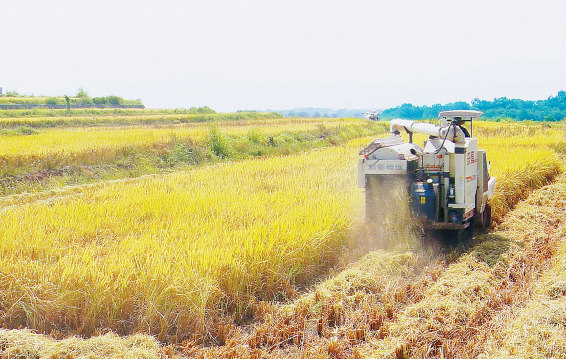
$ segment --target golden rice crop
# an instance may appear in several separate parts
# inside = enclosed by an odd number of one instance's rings
[[[202,142],[209,134],[208,125],[204,124],[179,125],[172,128],[138,127],[70,129],[57,129],[24,136],[11,136],[2,138],[2,145],[0,149],[0,156],[21,155],[46,156],[52,154],[91,151],[102,148],[109,148],[140,145],[168,141],[173,137],[182,138],[189,138],[196,142]],[[275,134],[287,131],[291,132],[312,130],[322,126],[331,127],[343,126],[346,122],[332,121],[327,121],[318,121],[292,123],[284,122],[280,124],[275,121],[266,123],[269,133]],[[223,123],[218,126],[220,130],[236,135],[246,134],[251,128],[262,128],[253,120],[245,125],[229,123]],[[349,122],[347,124],[361,124],[363,121]]]
[[[282,117],[275,113],[255,113],[245,112],[241,113],[209,114],[177,113],[166,111],[128,109],[123,111],[119,109],[98,109],[90,111],[87,109],[61,113],[57,113],[57,110],[48,110],[35,109],[31,110],[18,110],[0,111],[0,127],[9,128],[24,126],[38,128],[59,127],[133,125],[140,125],[209,122],[222,122],[227,121],[236,123],[250,121],[261,123],[302,123],[320,121],[322,118]],[[342,122],[344,118],[324,118],[324,122]],[[49,115],[45,115],[45,112],[54,112]]]
[[[341,147],[303,155],[242,162],[132,181],[114,182],[101,188],[87,187],[80,193],[55,195],[32,203],[6,207],[0,212],[0,306],[4,309],[0,321],[12,327],[21,325],[45,331],[58,328],[67,328],[83,334],[92,334],[96,328],[105,327],[121,332],[143,331],[175,340],[194,333],[204,334],[208,319],[217,311],[245,313],[249,300],[256,298],[272,299],[285,294],[295,281],[302,281],[333,262],[344,242],[344,237],[359,200],[359,191],[353,183],[355,164],[353,154]]]
[[[564,169],[560,156],[554,149],[563,145],[565,141],[563,129],[544,126],[537,124],[524,124],[520,123],[506,124],[480,122],[474,135],[478,137],[479,147],[487,150],[488,159],[491,163],[490,175],[497,178],[496,192],[492,200],[493,218],[496,222],[500,222],[505,214],[517,203],[528,195],[531,189],[538,188],[548,183]]]
[[[142,126],[75,128],[67,129],[44,130],[28,135],[2,136],[3,145],[0,149],[0,168],[2,191],[7,194],[33,190],[38,186],[51,188],[67,178],[70,183],[81,183],[98,178],[113,178],[159,172],[177,165],[193,165],[222,159],[226,160],[273,154],[284,154],[338,143],[352,137],[378,132],[382,129],[357,120],[329,121],[322,120],[298,121],[291,120],[280,122],[276,121],[226,122],[211,126],[200,123],[166,126],[168,127]],[[61,178],[50,181],[50,176],[60,176]],[[97,166],[91,174],[90,166]]]

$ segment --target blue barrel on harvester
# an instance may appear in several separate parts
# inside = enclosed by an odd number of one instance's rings
[[[438,207],[438,184],[433,183],[433,179],[429,179],[427,182],[416,182],[411,186],[413,201],[413,210],[418,214],[429,219],[437,221]]]

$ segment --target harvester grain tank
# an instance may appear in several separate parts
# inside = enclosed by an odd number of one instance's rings
[[[489,201],[495,190],[495,178],[489,176],[489,165],[485,150],[478,149],[478,141],[473,136],[473,120],[479,118],[483,112],[478,111],[460,110],[439,112],[440,124],[435,124],[399,119],[390,120],[391,137],[373,140],[368,146],[361,150],[358,167],[359,177],[359,186],[365,188],[366,202],[366,217],[371,220],[375,215],[377,193],[388,181],[404,181],[413,211],[422,220],[424,231],[440,231],[453,234],[461,240],[472,237],[474,227],[484,228],[491,226],[491,210]],[[421,133],[430,136],[422,148],[412,142],[412,138],[414,133]],[[405,131],[410,139],[407,144],[400,136],[400,131]],[[471,135],[461,124],[469,123]]]

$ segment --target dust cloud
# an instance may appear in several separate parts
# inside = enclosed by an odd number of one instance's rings
[[[421,223],[410,209],[408,184],[404,176],[380,176],[376,178],[370,178],[366,185],[365,192],[360,195],[365,197],[365,208],[361,208],[355,215],[355,221],[348,234],[347,241],[348,250],[343,253],[343,258],[339,261],[345,265],[358,259],[369,252],[380,249],[398,252],[408,251],[419,252],[431,249],[423,245],[423,233]]]

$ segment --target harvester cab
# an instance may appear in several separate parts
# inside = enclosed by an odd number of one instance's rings
[[[479,111],[459,110],[439,112],[439,124],[426,123],[409,120],[395,119],[390,122],[391,137],[376,139],[361,151],[358,166],[358,178],[359,186],[365,188],[366,206],[366,219],[373,220],[376,214],[375,209],[380,206],[378,193],[383,186],[391,181],[402,181],[406,187],[411,209],[422,221],[425,232],[440,231],[450,238],[457,237],[459,241],[472,238],[474,227],[485,228],[491,226],[491,210],[489,202],[495,190],[495,178],[489,176],[489,166],[485,150],[478,149],[478,140],[473,137],[473,120],[479,118],[483,113]],[[413,133],[421,133],[430,136],[422,148],[412,142]],[[400,135],[401,130],[408,134],[409,142],[405,142]],[[466,128],[469,123],[469,132]]]

